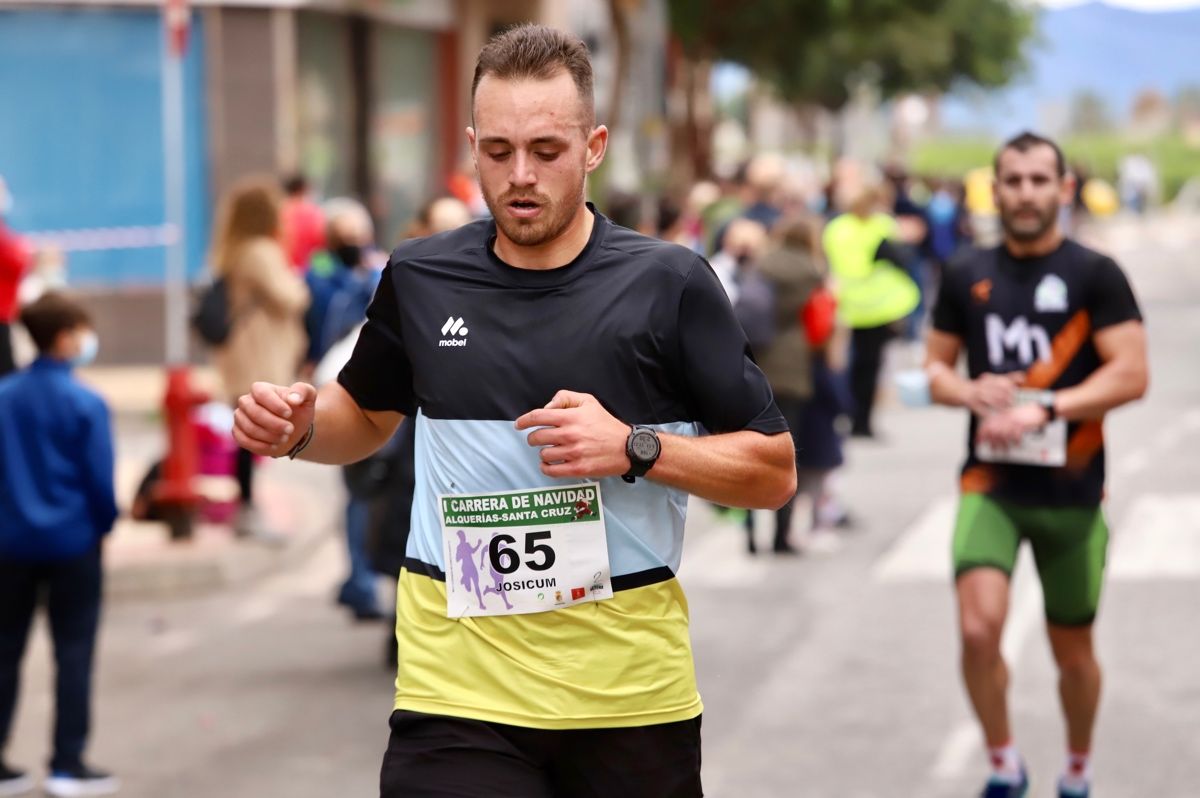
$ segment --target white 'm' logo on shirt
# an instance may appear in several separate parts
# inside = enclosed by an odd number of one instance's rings
[[[1035,359],[1043,361],[1051,360],[1051,343],[1046,330],[1040,325],[1032,324],[1023,316],[1018,317],[1009,325],[997,314],[990,313],[985,316],[985,329],[989,361],[993,367],[998,367],[1005,363],[1007,352],[1015,352],[1018,363],[1022,366],[1032,365]]]
[[[467,345],[466,337],[469,332],[462,317],[455,317],[451,314],[441,328],[441,334],[449,337],[443,337],[439,342],[439,347],[463,347]]]

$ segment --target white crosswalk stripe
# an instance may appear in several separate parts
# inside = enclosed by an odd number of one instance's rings
[[[1200,493],[1169,495],[1151,494],[1138,497],[1127,514],[1111,548],[1111,560],[1107,575],[1112,579],[1131,580],[1200,578]]]
[[[949,582],[952,574],[950,550],[957,500],[956,496],[942,496],[930,503],[925,510],[898,538],[886,554],[878,561],[873,570],[873,580],[881,582],[937,581]]]
[[[1179,579],[1200,579],[1200,493],[1183,494],[1149,494],[1138,497],[1115,528],[1109,554],[1108,577],[1116,580]],[[951,575],[950,550],[957,499],[952,496],[943,496],[931,502],[924,511],[896,540],[874,566],[872,574],[874,581],[884,583],[950,581]]]

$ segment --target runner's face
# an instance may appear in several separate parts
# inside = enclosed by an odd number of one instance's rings
[[[583,205],[585,176],[600,164],[608,132],[602,127],[590,128],[590,116],[569,73],[564,70],[548,80],[504,80],[486,74],[476,89],[473,128],[467,129],[484,198],[502,234],[516,244],[533,247],[550,242],[562,234]]]
[[[1009,148],[1001,153],[994,187],[995,199],[1006,235],[1018,241],[1035,241],[1050,232],[1056,224],[1060,206],[1069,200],[1068,178],[1058,176],[1055,152],[1049,145],[1033,146],[1024,152]]]

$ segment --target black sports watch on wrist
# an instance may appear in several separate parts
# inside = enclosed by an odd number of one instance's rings
[[[1046,411],[1047,417],[1047,423],[1054,421],[1058,418],[1057,409],[1055,403],[1056,399],[1054,391],[1043,391],[1038,398],[1038,404]]]
[[[631,464],[629,471],[622,476],[623,481],[633,484],[638,477],[643,477],[655,464],[661,452],[661,443],[654,429],[645,426],[631,425],[631,430],[626,442],[626,452]]]

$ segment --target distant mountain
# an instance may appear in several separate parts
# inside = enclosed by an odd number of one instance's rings
[[[1171,99],[1181,86],[1200,84],[1200,8],[1166,12],[1142,12],[1094,2],[1062,9],[1044,9],[1039,12],[1037,39],[1028,48],[1029,72],[1006,90],[973,96],[961,93],[943,102],[941,113],[943,126],[952,130],[976,130],[1001,137],[1025,128],[1052,129],[1065,123],[1072,96],[1087,89],[1102,97],[1112,118],[1119,123],[1127,119],[1134,97],[1144,88],[1154,88]]]

